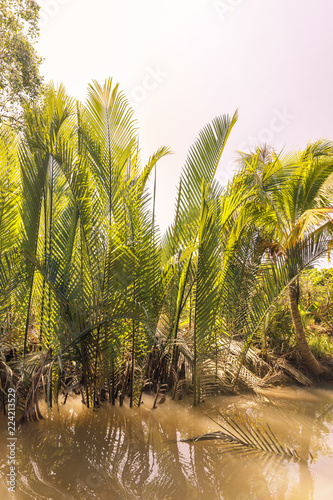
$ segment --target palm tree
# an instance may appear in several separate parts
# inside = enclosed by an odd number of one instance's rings
[[[134,383],[134,365],[139,373],[147,352],[154,341],[153,331],[161,301],[159,289],[162,285],[159,240],[150,210],[150,199],[146,188],[147,180],[156,163],[169,152],[168,148],[161,148],[149,158],[147,165],[142,169],[133,113],[123,93],[109,78],[102,87],[96,82],[89,86],[88,98],[84,106],[68,97],[63,86],[56,88],[51,83],[46,90],[43,102],[27,106],[25,113],[25,126],[19,144],[19,169],[14,152],[15,169],[8,170],[10,165],[8,158],[12,148],[4,144],[1,151],[8,178],[11,171],[20,178],[6,194],[1,229],[6,237],[1,243],[2,256],[11,244],[24,254],[17,273],[25,278],[15,292],[22,297],[19,310],[25,317],[23,351],[26,358],[28,350],[28,339],[33,317],[43,352],[51,347],[54,352],[53,362],[49,366],[61,371],[62,362],[74,358],[82,369],[82,380],[86,390],[85,398],[88,405],[99,398],[98,394],[105,380],[110,380],[110,396],[114,400],[117,373],[127,352],[131,352],[132,368],[130,382],[132,396]],[[140,383],[136,391],[137,401],[141,390]],[[5,177],[2,186],[8,186]],[[3,287],[6,291],[8,278]]]
[[[154,203],[147,189],[147,180],[161,158],[170,153],[168,148],[159,148],[142,167],[133,112],[120,88],[109,78],[102,86],[94,81],[89,87],[85,103],[74,102],[62,87],[48,86],[43,101],[26,106],[23,131],[16,137],[0,131],[0,309],[2,325],[13,315],[16,331],[14,341],[23,357],[24,371],[31,370],[30,380],[47,380],[47,398],[50,404],[64,379],[72,379],[71,386],[79,386],[87,406],[97,405],[107,392],[111,402],[129,396],[131,406],[140,405],[142,389],[149,386],[163,392],[168,384],[175,395],[184,380],[193,392],[195,405],[215,390],[232,391],[236,386],[247,387],[255,385],[257,379],[248,367],[261,361],[249,350],[253,337],[260,329],[274,301],[288,288],[297,338],[305,361],[312,363],[297,306],[297,276],[328,248],[331,228],[330,209],[331,191],[327,182],[332,169],[332,149],[329,143],[317,143],[298,155],[280,158],[267,148],[242,158],[242,171],[226,186],[221,186],[214,177],[227,140],[237,119],[237,113],[218,117],[204,127],[189,151],[179,185],[174,222],[161,240],[154,218]],[[33,330],[40,350],[35,356],[29,355]]]
[[[305,266],[317,261],[330,248],[333,226],[333,192],[330,181],[333,170],[333,147],[331,142],[319,141],[309,145],[304,151],[279,155],[265,146],[249,154],[243,154],[241,160],[241,170],[235,179],[234,186],[244,185],[253,190],[253,196],[243,207],[249,220],[253,220],[262,233],[262,246],[269,254],[273,263],[282,258],[287,264],[290,282],[288,289],[290,308],[299,350],[306,365],[315,375],[324,375],[327,371],[316,359],[310,349],[306,338],[298,306],[299,294],[298,275]]]

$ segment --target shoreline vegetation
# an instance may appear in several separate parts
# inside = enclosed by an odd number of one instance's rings
[[[282,384],[313,385],[316,381],[333,379],[333,355],[332,270],[314,268],[320,258],[329,255],[332,245],[333,143],[322,140],[310,144],[302,151],[276,153],[270,145],[259,146],[252,152],[239,154],[236,173],[225,187],[214,178],[226,143],[239,115],[220,115],[202,129],[188,153],[178,186],[174,221],[164,235],[160,234],[155,215],[156,171],[171,149],[163,146],[153,153],[146,164],[142,161],[134,113],[122,91],[110,77],[102,86],[93,81],[83,104],[68,96],[63,86],[47,85],[40,100],[25,105],[20,131],[14,131],[4,124],[0,128],[0,404],[6,413],[8,388],[15,388],[20,422],[42,418],[38,403],[42,396],[50,407],[62,396],[64,403],[71,393],[80,394],[85,405],[97,409],[104,401],[139,406],[143,392],[155,394],[154,409],[168,397],[177,400],[189,394],[195,406],[212,394],[232,394]],[[153,176],[153,193],[148,192],[147,181]]]

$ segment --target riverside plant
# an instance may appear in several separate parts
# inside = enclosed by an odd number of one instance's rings
[[[237,114],[219,116],[203,128],[188,153],[178,186],[174,221],[162,237],[156,223],[155,208],[156,189],[150,194],[146,182],[157,169],[171,150],[161,146],[146,162],[142,162],[134,113],[118,85],[110,77],[102,86],[95,82],[89,85],[86,102],[80,103],[68,96],[63,86],[49,84],[41,101],[25,106],[23,129],[17,134],[2,126],[0,136],[0,374],[3,409],[7,403],[3,394],[10,385],[17,387],[23,420],[39,418],[38,399],[42,393],[50,406],[63,394],[65,401],[71,392],[79,393],[87,407],[97,407],[105,400],[122,405],[126,397],[131,406],[139,406],[143,391],[153,391],[156,395],[154,406],[164,401],[167,390],[174,399],[188,392],[196,405],[211,393],[235,391],[269,383],[272,369],[251,347],[254,338],[262,336],[274,302],[288,291],[295,330],[300,351],[309,369],[317,375],[328,375],[309,350],[300,319],[298,305],[298,276],[330,248],[332,237],[332,190],[327,182],[333,171],[332,143],[322,141],[309,145],[305,151],[281,155],[265,147],[241,156],[239,170],[226,187],[214,178],[227,140],[237,120]]]

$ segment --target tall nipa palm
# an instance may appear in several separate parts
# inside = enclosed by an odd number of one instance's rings
[[[62,209],[67,205],[68,195],[64,178],[58,164],[55,159],[58,146],[58,139],[63,130],[72,119],[75,111],[74,102],[66,95],[64,87],[61,86],[56,90],[51,83],[45,94],[45,99],[42,105],[33,105],[27,108],[25,114],[25,126],[19,149],[22,189],[22,248],[27,259],[25,269],[27,297],[22,302],[22,306],[26,313],[23,353],[25,357],[28,350],[28,337],[32,316],[36,316],[39,327],[39,341],[49,348],[56,338],[53,334],[57,314],[52,285],[56,283],[57,265],[61,262],[57,253],[58,247],[55,242],[56,227],[59,223],[58,213],[59,207],[57,201],[62,198]],[[36,272],[36,261],[40,266],[40,272]]]
[[[102,88],[97,84],[90,86],[84,119],[87,124],[84,134],[90,167],[107,210],[104,233],[108,235],[106,243],[104,268],[102,282],[102,316],[105,320],[119,310],[119,319],[111,326],[120,347],[118,348],[111,342],[107,347],[112,360],[111,372],[113,378],[115,367],[124,367],[123,373],[119,373],[117,384],[113,383],[112,397],[114,401],[114,391],[119,391],[121,402],[126,394],[128,379],[129,385],[130,405],[139,404],[144,380],[144,372],[147,354],[154,342],[156,326],[161,302],[159,298],[161,285],[159,237],[150,208],[150,197],[146,189],[146,184],[150,174],[160,159],[169,153],[169,149],[162,147],[152,155],[144,168],[141,167],[140,153],[137,148],[138,140],[131,120],[133,113],[123,95],[119,94],[118,86],[111,88],[111,79]],[[98,339],[106,339],[111,328],[107,325],[97,330]],[[126,136],[125,131],[130,127],[130,133]]]
[[[63,87],[56,89],[50,85],[43,105],[28,108],[26,114],[27,128],[21,151],[23,186],[23,203],[26,208],[24,247],[30,262],[28,311],[24,347],[26,353],[32,305],[37,310],[40,343],[55,350],[52,362],[62,366],[66,358],[79,361],[82,368],[82,384],[86,387],[85,396],[87,405],[98,404],[100,392],[105,381],[109,381],[109,398],[114,402],[116,392],[128,390],[128,380],[118,380],[124,359],[130,357],[129,391],[132,405],[136,375],[133,369],[143,363],[145,344],[152,345],[159,304],[154,298],[161,283],[159,243],[145,186],[150,173],[160,158],[169,152],[167,148],[160,148],[149,160],[145,168],[141,168],[133,113],[123,93],[109,78],[102,87],[95,82],[89,86],[87,103],[75,105],[66,95]],[[139,400],[142,384],[138,383],[135,400]]]
[[[216,118],[201,130],[198,138],[190,149],[179,184],[174,224],[167,230],[163,240],[163,265],[168,269],[172,264],[175,270],[170,283],[159,325],[165,347],[165,355],[168,359],[169,381],[176,389],[180,374],[180,359],[186,360],[191,367],[195,404],[200,403],[201,385],[204,374],[204,364],[212,351],[216,352],[214,325],[218,308],[219,290],[219,279],[221,266],[220,253],[220,204],[222,189],[214,180],[215,175],[224,147],[237,118],[237,112],[231,117],[227,115]],[[186,318],[188,306],[190,310],[188,325],[189,339],[179,339],[180,324]],[[238,193],[230,204],[226,204],[224,214],[226,221],[237,205],[236,200]]]
[[[255,301],[259,291],[258,281],[263,271],[260,266],[263,251],[259,246],[259,235],[253,224],[249,224],[241,209],[245,202],[253,197],[254,191],[244,185],[237,188],[231,183],[225,188],[213,179],[226,141],[238,115],[233,117],[225,116],[217,118],[200,132],[199,137],[190,150],[178,190],[175,221],[165,235],[163,249],[164,261],[167,267],[172,264],[175,268],[160,321],[160,328],[165,344],[165,355],[168,359],[169,383],[180,386],[186,370],[185,381],[192,379],[194,405],[198,404],[206,395],[217,390],[232,391],[237,384],[253,334],[257,330],[271,303],[282,290],[278,289],[269,295],[269,300]],[[235,336],[244,340],[244,349],[232,341]],[[243,369],[251,385],[256,378]],[[234,355],[232,349],[240,353]]]
[[[254,193],[245,186],[234,191],[232,184],[224,189],[214,178],[226,141],[237,118],[236,113],[233,117],[225,116],[217,118],[200,132],[199,137],[190,150],[178,190],[175,221],[164,237],[163,254],[167,269],[172,263],[175,269],[166,298],[160,324],[160,330],[165,343],[165,355],[168,359],[169,383],[174,385],[173,394],[181,383],[184,369],[188,371],[185,380],[192,378],[194,404],[198,404],[206,394],[220,390],[224,391],[233,390],[237,382],[244,359],[242,351],[239,359],[229,355],[233,336],[250,337],[263,315],[262,308],[256,307],[256,316],[251,309],[251,296],[256,285],[261,255],[253,241],[254,230],[239,214],[241,207]],[[185,337],[181,333],[181,325],[185,323]],[[254,317],[249,321],[250,313]]]
[[[242,169],[234,185],[245,185],[255,193],[251,200],[243,206],[248,218],[254,222],[263,235],[261,245],[270,254],[272,264],[284,261],[290,280],[288,287],[289,303],[299,350],[306,365],[315,375],[324,375],[328,371],[316,359],[310,349],[306,338],[298,306],[299,293],[298,276],[306,266],[314,263],[328,251],[332,243],[333,221],[332,217],[333,207],[333,192],[330,182],[333,171],[333,151],[331,142],[319,141],[308,146],[304,151],[278,155],[266,146],[259,148],[252,154],[243,154],[241,160]]]

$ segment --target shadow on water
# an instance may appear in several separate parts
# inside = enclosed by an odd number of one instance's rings
[[[135,409],[107,406],[96,412],[83,407],[79,399],[69,401],[58,413],[56,409],[49,412],[44,408],[45,420],[24,426],[17,431],[16,459],[17,483],[15,498],[8,495],[5,476],[8,472],[5,419],[1,419],[0,470],[0,497],[23,499],[113,499],[117,500],[138,499],[161,499],[184,500],[189,499],[262,500],[267,499],[332,500],[333,493],[333,391],[328,389],[288,389],[263,390],[256,397],[248,395],[212,398],[197,410],[169,400],[156,410],[151,410],[153,399],[145,396],[143,408]],[[223,443],[216,441],[205,441],[194,443],[179,442],[184,439],[220,429],[202,413],[213,414],[215,409],[240,411],[261,423],[268,423],[283,444],[298,451],[301,456],[314,455],[314,461],[303,462],[265,453],[234,453],[226,450]]]

